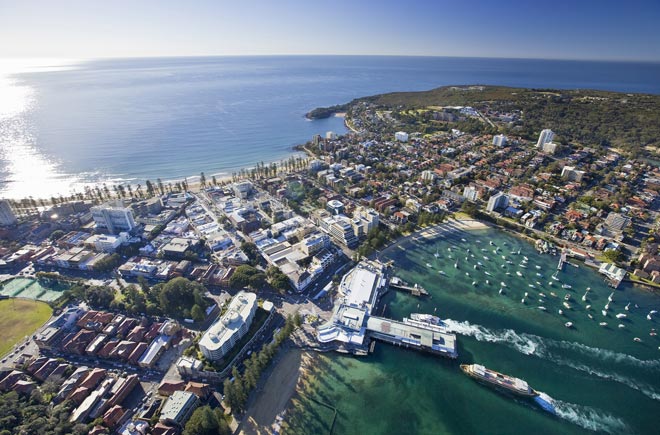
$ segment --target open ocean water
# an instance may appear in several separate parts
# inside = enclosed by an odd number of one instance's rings
[[[380,258],[394,260],[395,275],[425,287],[432,296],[423,300],[403,293],[390,292],[380,301],[386,316],[399,320],[414,312],[437,314],[457,333],[459,357],[457,362],[378,342],[374,354],[362,358],[333,354],[322,355],[286,415],[288,426],[284,434],[328,434],[332,423],[333,411],[319,402],[329,405],[338,411],[332,434],[574,434],[591,432],[625,434],[657,434],[660,410],[660,337],[648,335],[660,322],[645,318],[651,309],[660,310],[660,302],[655,294],[626,285],[612,291],[593,269],[568,265],[553,279],[559,256],[538,255],[529,243],[499,231],[490,229],[450,234],[431,241],[408,241],[388,249]],[[529,402],[501,394],[472,380],[460,370],[459,363],[479,363],[497,371],[526,380],[532,388],[546,393],[555,400],[558,416],[552,416]],[[607,317],[600,313],[613,291],[613,298]],[[571,294],[570,310],[561,305],[566,294]],[[616,319],[617,313],[627,313],[627,319]],[[591,288],[585,302],[581,301],[587,287]],[[525,255],[529,258],[525,268],[520,266]],[[574,322],[573,329],[563,326],[568,321]],[[561,288],[564,283],[571,285],[570,289]],[[526,291],[526,304],[520,303]]]
[[[591,62],[471,58],[352,56],[265,56],[256,57],[154,58],[56,62],[0,62],[0,196],[18,198],[30,196],[45,197],[74,190],[80,191],[89,183],[143,183],[145,179],[180,179],[204,173],[225,175],[260,162],[277,161],[291,156],[292,147],[326,131],[345,132],[342,118],[307,121],[303,114],[316,107],[342,103],[361,96],[394,91],[425,90],[444,85],[473,84],[496,84],[524,87],[589,88],[631,92],[660,93],[660,63]]]

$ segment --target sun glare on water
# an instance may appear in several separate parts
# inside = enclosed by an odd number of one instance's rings
[[[79,181],[79,177],[64,175],[57,162],[51,160],[38,149],[27,114],[38,104],[38,96],[33,88],[19,80],[16,75],[22,73],[56,71],[60,71],[74,68],[75,60],[37,59],[0,59],[0,183],[0,196],[18,199],[27,197],[44,198],[70,192]]]

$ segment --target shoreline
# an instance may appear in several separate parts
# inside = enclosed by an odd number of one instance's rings
[[[272,363],[267,376],[261,379],[244,415],[234,433],[248,435],[259,435],[279,433],[292,399],[304,382],[306,377],[309,373],[309,367],[316,357],[315,353],[294,347],[289,344],[285,347],[281,348],[276,358]]]

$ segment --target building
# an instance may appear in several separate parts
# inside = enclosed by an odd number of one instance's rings
[[[233,184],[232,188],[234,192],[235,196],[241,199],[247,199],[253,189],[252,183],[248,181],[238,182]]]
[[[337,135],[335,132],[329,131],[327,132],[326,133],[325,138],[328,140],[335,140],[337,139]]]
[[[498,193],[490,197],[487,207],[487,211],[490,212],[494,211],[498,209],[504,209],[508,206],[509,202],[508,196],[503,193]]]
[[[399,142],[407,142],[409,138],[409,137],[408,133],[400,131],[395,133],[395,140]]]
[[[327,210],[331,212],[334,215],[343,214],[344,212],[344,205],[341,201],[335,200],[334,199],[329,201],[328,202],[326,206]]]
[[[356,236],[350,219],[343,215],[336,215],[338,216],[328,217],[321,220],[320,225],[321,229],[330,235],[331,239],[340,244],[346,246],[350,249],[352,249],[356,247],[358,243],[358,239]]]
[[[561,177],[569,181],[581,182],[584,175],[586,171],[575,170],[575,167],[569,166],[564,166],[561,173]]]
[[[424,181],[431,182],[435,181],[436,177],[436,175],[434,171],[430,170],[425,170],[421,172],[421,180]]]
[[[124,207],[122,203],[119,201],[114,203],[112,202],[97,206],[91,208],[92,217],[95,223],[97,228],[105,230],[111,234],[118,234],[123,231],[130,232],[136,226],[131,209]]]
[[[545,144],[548,143],[552,141],[555,135],[553,131],[549,129],[544,129],[540,134],[537,143],[537,148],[542,149]]]
[[[495,136],[494,135],[492,144],[496,146],[501,147],[505,146],[507,142],[507,138],[504,134],[495,135]]]
[[[473,186],[466,186],[464,189],[463,193],[463,197],[471,201],[476,201],[480,196],[479,191]]]
[[[175,391],[167,400],[163,406],[160,416],[160,421],[166,424],[175,424],[182,427],[187,421],[195,410],[199,405],[199,400],[196,395],[190,392],[180,391]]]
[[[86,238],[84,244],[99,252],[113,253],[120,246],[125,243],[128,243],[129,239],[129,234],[125,232],[121,232],[118,236],[114,235],[96,234]]]
[[[557,143],[553,142],[548,142],[542,145],[542,151],[545,153],[550,154],[554,154],[559,150],[559,146]]]
[[[213,361],[221,359],[248,331],[257,308],[257,298],[255,293],[241,291],[232,299],[226,312],[221,316],[219,320],[212,324],[202,337],[199,343],[200,349],[205,357]]]
[[[15,215],[11,206],[7,200],[0,200],[0,226],[9,226],[17,224],[17,219]]]

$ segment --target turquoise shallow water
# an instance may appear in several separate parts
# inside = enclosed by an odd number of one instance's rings
[[[459,360],[452,361],[379,343],[374,354],[364,358],[329,355],[321,356],[294,408],[288,411],[289,428],[285,433],[329,433],[333,412],[311,398],[338,409],[333,434],[468,433],[583,433],[591,430],[608,433],[657,433],[660,404],[660,339],[648,334],[660,325],[645,318],[650,310],[660,308],[658,297],[644,290],[625,285],[616,290],[606,318],[601,312],[612,291],[596,272],[581,265],[577,268],[567,265],[554,282],[550,277],[556,270],[558,257],[538,255],[529,243],[495,230],[452,233],[433,241],[410,240],[388,250],[383,257],[395,260],[395,274],[406,280],[424,285],[432,295],[427,299],[418,299],[402,293],[388,293],[381,302],[387,316],[399,319],[413,312],[435,313],[446,320],[459,334]],[[524,401],[505,396],[474,382],[461,372],[458,365],[463,362],[483,364],[490,368],[527,380],[534,389],[547,393],[555,400],[559,416],[552,416]],[[561,306],[567,293],[571,295],[571,310]],[[581,299],[587,287],[592,288],[585,303]],[[519,267],[524,255],[528,257],[527,268]],[[613,317],[619,312],[629,316],[620,320]],[[505,282],[504,294],[499,296],[500,282]],[[520,303],[525,291],[529,294],[525,304]],[[571,289],[561,289],[561,283],[571,284]],[[569,320],[575,327],[568,329],[564,325]],[[607,321],[608,327],[598,326],[601,321]],[[502,255],[514,263],[508,265]],[[623,309],[630,302],[630,312]]]

